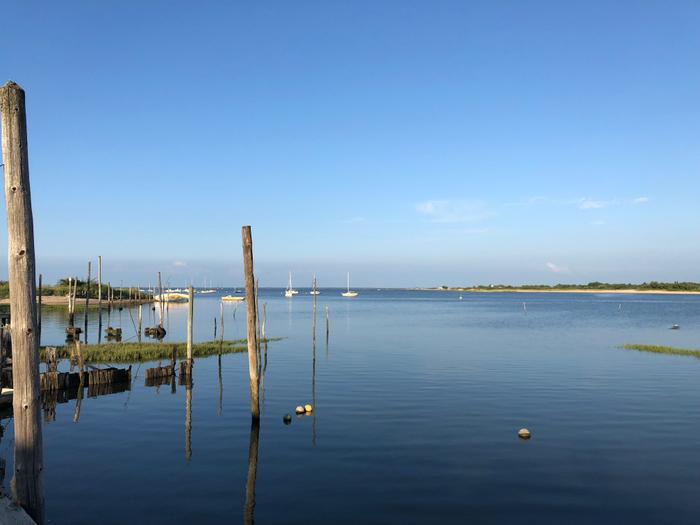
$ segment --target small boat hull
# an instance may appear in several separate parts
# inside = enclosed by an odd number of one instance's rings
[[[245,297],[243,296],[233,296],[229,295],[227,296],[223,296],[220,301],[227,302],[240,302],[245,301]]]

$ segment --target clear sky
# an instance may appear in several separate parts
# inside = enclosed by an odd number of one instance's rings
[[[13,79],[27,90],[30,160],[38,267],[49,282],[67,274],[85,274],[86,260],[104,256],[106,277],[114,283],[148,282],[160,269],[171,284],[241,283],[240,225],[252,224],[257,269],[263,286],[283,285],[291,268],[300,287],[317,272],[321,286],[342,285],[349,270],[356,286],[403,286],[448,284],[672,280],[700,280],[700,173],[700,4],[696,1],[335,1],[297,2],[60,1],[3,0],[0,82]],[[0,227],[0,246],[6,246],[5,227]]]

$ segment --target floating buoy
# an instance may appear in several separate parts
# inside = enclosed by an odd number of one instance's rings
[[[305,408],[302,406],[297,406],[295,410],[295,413],[298,414],[304,414],[305,412]]]
[[[518,437],[525,440],[530,439],[531,435],[531,432],[526,428],[521,428],[518,432]]]
[[[284,415],[283,420],[284,424],[288,425],[291,423],[292,419],[292,418],[290,414],[285,414],[285,417]]]
[[[673,324],[671,327],[672,330],[675,330],[680,329],[680,326],[677,324]]]
[[[313,408],[312,405],[308,404],[307,403],[304,407],[305,412],[309,413],[312,412]]]

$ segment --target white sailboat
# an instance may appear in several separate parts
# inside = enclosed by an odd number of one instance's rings
[[[349,273],[348,271],[347,278],[347,291],[340,294],[344,297],[356,297],[358,294],[358,292],[352,291],[350,290],[349,279]]]
[[[292,286],[292,275],[290,270],[289,275],[289,283],[288,287],[285,291],[284,295],[286,296],[284,297],[292,297],[297,294],[298,294],[298,291],[294,290]]]
[[[317,288],[316,276],[314,274],[312,288],[310,292],[310,295],[318,295],[321,293],[320,292]]]

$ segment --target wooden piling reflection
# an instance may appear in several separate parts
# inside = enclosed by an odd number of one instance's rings
[[[191,380],[186,384],[186,392],[185,396],[186,402],[185,425],[185,457],[188,462],[191,458],[192,454],[191,441],[192,419],[192,383]]]
[[[252,525],[254,522],[255,496],[255,490],[257,473],[258,453],[259,445],[260,423],[259,419],[253,418],[251,422],[251,426],[249,442],[248,463],[244,512],[244,525]]]

